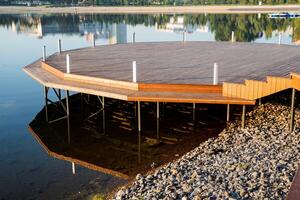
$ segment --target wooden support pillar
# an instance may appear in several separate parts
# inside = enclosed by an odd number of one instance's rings
[[[48,92],[49,88],[45,86],[44,87],[44,92],[45,106],[45,119],[47,123],[49,121],[48,114]]]
[[[291,102],[291,116],[290,121],[290,125],[289,129],[290,127],[290,132],[294,131],[294,124],[295,118],[294,120],[295,114],[295,90],[293,87],[292,91]]]
[[[241,125],[243,130],[245,127],[245,117],[246,111],[246,107],[247,106],[243,105],[242,112],[242,124]]]
[[[230,104],[227,104],[227,110],[226,121],[229,122],[230,120]]]

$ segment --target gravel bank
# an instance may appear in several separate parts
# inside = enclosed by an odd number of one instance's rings
[[[212,138],[202,144],[179,159],[158,169],[153,173],[145,177],[141,175],[137,175],[136,179],[128,188],[123,188],[116,193],[114,199],[285,199],[297,169],[300,157],[300,137],[298,123],[294,132],[290,133],[288,130],[290,111],[290,107],[282,105],[268,103],[257,107],[252,111],[247,114],[246,128],[243,130],[239,128],[240,122],[233,122],[229,123],[226,129],[222,131],[217,138]],[[299,120],[300,116],[300,112],[296,111],[295,119]]]

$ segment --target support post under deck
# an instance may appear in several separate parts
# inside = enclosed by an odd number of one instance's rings
[[[243,105],[242,112],[242,122],[241,126],[242,124],[242,129],[246,128],[245,127],[245,119],[246,107],[247,106]]]
[[[160,107],[159,102],[157,102],[157,109],[156,113],[157,123],[157,143],[161,142],[160,141],[160,131],[159,127],[160,119],[160,112],[159,108],[160,110],[159,105]]]
[[[290,127],[290,132],[294,131],[294,124],[295,110],[294,106],[295,102],[295,90],[293,87],[292,91],[291,100],[291,116],[290,121],[290,125],[289,129]]]
[[[226,121],[229,122],[230,120],[230,104],[227,104],[227,110]]]
[[[70,127],[69,114],[70,116],[69,107],[69,91],[67,90],[65,90],[66,106],[66,110],[67,126],[68,140],[68,144],[72,143],[71,142],[70,139],[71,141],[70,134]]]
[[[45,117],[47,123],[49,121],[48,114],[48,87],[45,87],[44,85],[44,92],[45,106]]]
[[[195,123],[195,111],[196,105],[197,104],[193,103],[193,123]]]
[[[102,113],[103,117],[102,115],[103,119],[103,123],[102,121],[103,127],[103,134],[105,134],[105,128],[106,130],[105,121],[105,99],[103,95],[102,98]]]
[[[137,102],[138,106],[137,105],[138,109],[138,163],[142,162],[141,161],[141,114],[140,101]]]

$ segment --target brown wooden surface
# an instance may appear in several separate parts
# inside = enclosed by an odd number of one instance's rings
[[[293,179],[293,181],[288,194],[287,200],[299,200],[300,198],[300,169],[299,166],[296,174]]]
[[[74,74],[115,80],[132,82],[132,61],[136,60],[138,74],[137,78],[139,83],[161,83],[184,84],[212,84],[213,78],[213,65],[216,61],[219,66],[219,82],[243,83],[245,79],[252,80],[265,80],[267,76],[276,76],[283,77],[288,76],[290,72],[300,73],[300,47],[296,46],[270,44],[218,42],[158,42],[156,43],[143,43],[112,45],[97,46],[96,48],[86,48],[64,52],[59,55],[55,54],[47,58],[47,63],[64,72],[66,71],[65,57],[66,53],[70,54],[71,62],[71,73]]]
[[[85,83],[67,80],[64,80],[50,73],[41,67],[40,61],[37,61],[29,65],[24,68],[24,71],[30,76],[46,87],[56,88],[95,95],[124,100],[135,101],[149,101],[172,102],[209,103],[207,104],[248,104],[252,105],[256,102],[238,98],[233,98],[223,97],[221,91],[219,90],[220,86],[212,86],[213,93],[204,92],[202,93],[197,93],[189,91],[184,92],[180,91],[168,92],[158,91],[154,92],[146,91],[139,91],[121,88],[111,87],[107,86],[103,86],[95,84]]]

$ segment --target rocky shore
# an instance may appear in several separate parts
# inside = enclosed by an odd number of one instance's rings
[[[239,121],[230,122],[226,128],[216,138],[212,138],[201,144],[196,148],[175,161],[157,169],[155,172],[145,176],[139,174],[131,185],[120,189],[115,195],[113,199],[226,199],[285,199],[287,195],[294,176],[297,170],[300,157],[300,137],[298,123],[293,133],[289,132],[290,107],[283,105],[268,103],[257,107],[251,112],[247,113],[245,129],[241,129]],[[296,111],[295,119],[300,120],[300,112]]]

